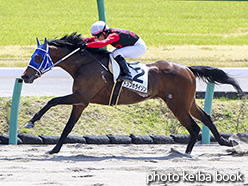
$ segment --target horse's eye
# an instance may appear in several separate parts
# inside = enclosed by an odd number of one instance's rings
[[[35,56],[34,61],[37,63],[41,63],[42,61],[42,56],[38,54],[38,55]]]

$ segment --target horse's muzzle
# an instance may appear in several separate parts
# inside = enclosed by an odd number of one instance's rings
[[[38,74],[35,74],[30,76],[26,74],[22,75],[21,77],[24,81],[26,83],[33,83],[33,81],[39,77]]]

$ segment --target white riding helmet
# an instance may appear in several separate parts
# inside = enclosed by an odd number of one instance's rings
[[[91,28],[91,34],[95,36],[96,35],[97,35],[102,32],[110,28],[108,26],[104,21],[98,21],[94,23]]]

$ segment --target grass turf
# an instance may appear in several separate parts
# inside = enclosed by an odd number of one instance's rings
[[[175,45],[243,45],[248,43],[248,39],[247,35],[248,31],[248,13],[247,15],[248,2],[226,1],[167,1],[163,0],[149,1],[147,0],[143,1],[135,0],[131,1],[125,0],[109,0],[105,2],[107,22],[110,27],[125,28],[134,31],[144,39],[148,45],[154,46]],[[2,21],[0,23],[0,45],[31,45],[35,43],[35,37],[43,38],[46,37],[50,38],[59,37],[76,31],[80,33],[84,36],[89,36],[90,32],[90,27],[98,18],[97,5],[96,1],[88,0],[55,0],[51,1],[47,0],[10,0],[6,1],[1,1],[0,5],[1,11],[0,18]]]

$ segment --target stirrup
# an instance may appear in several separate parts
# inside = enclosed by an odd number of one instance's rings
[[[122,80],[133,81],[133,80],[132,76],[128,75],[122,75],[124,76],[119,76],[118,80],[119,79]]]

